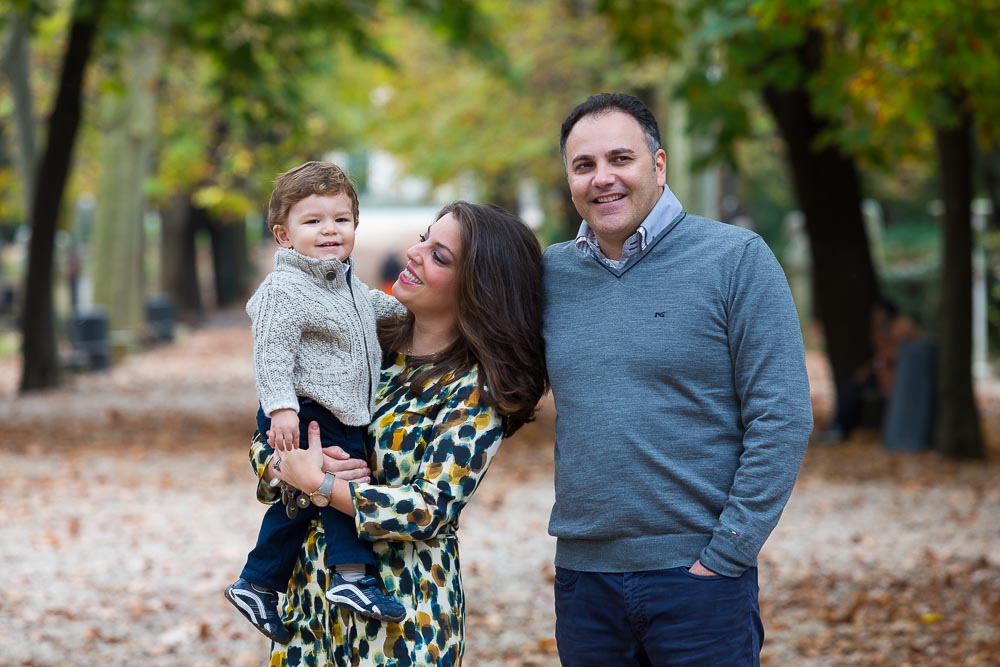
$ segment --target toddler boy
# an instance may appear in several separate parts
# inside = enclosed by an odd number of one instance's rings
[[[306,448],[308,423],[318,421],[324,446],[339,445],[353,458],[366,459],[363,437],[369,423],[380,371],[381,351],[376,335],[376,317],[394,314],[400,306],[393,298],[367,288],[353,273],[351,260],[359,208],[357,190],[338,165],[310,161],[279,176],[269,202],[268,225],[280,247],[275,254],[273,272],[267,276],[246,306],[252,322],[256,383],[260,404],[257,416],[257,430],[269,434],[269,444],[280,449]],[[326,539],[326,566],[332,569],[331,584],[325,595],[331,602],[348,607],[371,619],[399,621],[405,617],[405,608],[382,591],[381,582],[366,572],[366,565],[375,564],[371,546],[357,537],[353,518],[331,507],[319,507],[310,502],[304,507],[274,503],[264,515],[258,539],[238,580],[227,588],[224,595],[261,632],[278,643],[288,643],[291,634],[280,621],[277,592],[284,592],[310,523],[318,513]],[[324,486],[332,486],[333,474],[329,474],[315,495],[320,498]]]

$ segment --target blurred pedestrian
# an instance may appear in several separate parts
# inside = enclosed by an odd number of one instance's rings
[[[919,327],[892,302],[881,298],[872,305],[870,316],[870,342],[873,356],[854,371],[849,379],[837,387],[836,410],[833,421],[830,426],[814,435],[813,442],[820,444],[832,444],[846,440],[854,430],[865,423],[866,418],[880,424],[893,393],[901,351],[906,344],[922,337]]]
[[[404,266],[394,252],[390,252],[386,256],[383,261],[381,269],[381,290],[390,295],[391,295],[393,286]]]

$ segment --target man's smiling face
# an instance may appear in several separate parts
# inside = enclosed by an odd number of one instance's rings
[[[665,184],[666,155],[662,149],[651,155],[643,131],[636,120],[624,112],[613,111],[609,113],[583,117],[574,126],[566,140],[567,175],[573,201],[578,211],[597,235],[602,250],[611,260],[620,258],[624,241],[631,236],[656,204]]]

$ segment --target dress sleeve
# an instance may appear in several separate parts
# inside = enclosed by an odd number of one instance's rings
[[[381,540],[417,541],[432,538],[455,519],[478,487],[499,447],[502,437],[501,417],[483,401],[476,381],[467,377],[465,382],[446,398],[435,420],[418,470],[408,484],[394,487],[364,484],[354,485],[355,519],[359,536],[370,541]]]
[[[266,435],[255,430],[249,452],[250,464],[256,475],[258,480],[256,495],[258,501],[267,504],[272,504],[278,500],[279,494],[277,489],[264,482],[263,474],[273,455],[274,451],[267,443]]]

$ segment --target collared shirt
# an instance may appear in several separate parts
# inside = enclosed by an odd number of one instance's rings
[[[583,220],[575,241],[577,248],[601,261],[611,268],[617,270],[623,269],[629,262],[646,248],[649,242],[665,229],[682,212],[683,207],[667,185],[664,185],[662,194],[654,207],[632,235],[624,242],[621,258],[617,260],[606,257],[599,245],[596,232]]]

